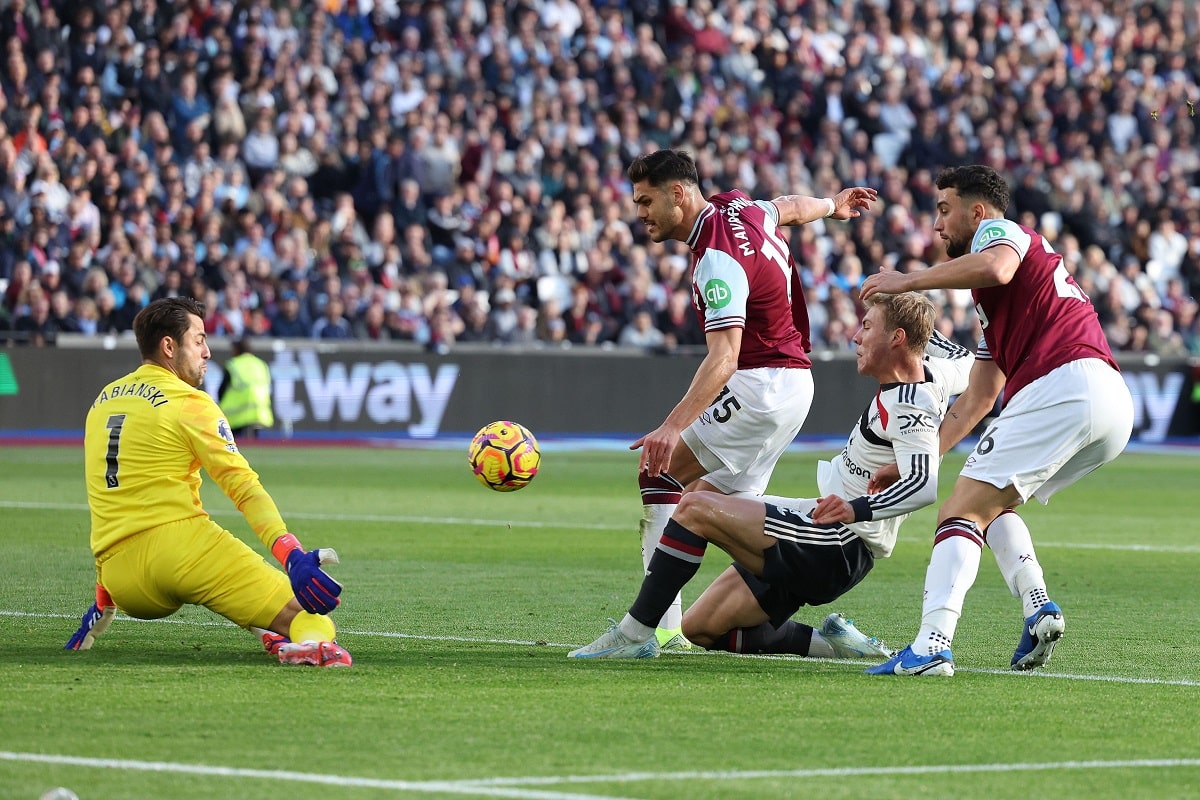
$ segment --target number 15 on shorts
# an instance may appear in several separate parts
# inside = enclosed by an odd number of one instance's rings
[[[706,422],[726,423],[733,418],[735,412],[741,409],[741,404],[726,385],[703,416]]]

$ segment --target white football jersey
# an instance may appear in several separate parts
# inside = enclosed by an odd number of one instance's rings
[[[882,385],[855,425],[841,454],[833,461],[818,464],[818,486],[822,495],[835,494],[848,500],[856,513],[856,521],[845,526],[867,542],[876,557],[888,557],[894,548],[900,523],[912,512],[936,501],[940,452],[938,431],[952,397],[965,390],[974,360],[973,353],[935,332],[925,352],[925,381]],[[878,494],[867,494],[868,479],[880,468],[893,462],[899,467],[900,479]]]

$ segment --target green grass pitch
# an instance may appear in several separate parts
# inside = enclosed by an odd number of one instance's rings
[[[1053,597],[1065,610],[1068,630],[1045,671],[1015,674],[1006,669],[1019,633],[1020,611],[986,552],[954,646],[959,673],[951,679],[887,679],[861,675],[865,662],[702,655],[662,657],[650,662],[572,663],[566,650],[590,640],[633,601],[640,579],[634,454],[546,448],[541,473],[528,489],[507,495],[488,491],[473,480],[463,450],[250,446],[243,448],[305,546],[336,547],[343,562],[332,570],[347,588],[335,621],[356,663],[349,671],[284,668],[274,664],[252,637],[202,608],[187,608],[166,622],[118,619],[89,653],[61,650],[89,602],[93,579],[80,447],[6,448],[0,465],[0,798],[36,798],[52,786],[68,786],[82,798],[377,798],[382,797],[667,798],[1057,797],[1061,798],[1200,797],[1200,666],[1198,457],[1129,453],[1051,501],[1026,510]],[[927,509],[906,522],[896,554],[835,605],[800,612],[809,623],[841,610],[866,631],[900,647],[916,630],[935,511]],[[816,453],[788,452],[776,473],[772,493],[811,496]],[[256,541],[227,499],[206,479],[205,502],[218,520],[249,541]],[[729,562],[712,547],[701,573],[684,593],[687,603]],[[963,458],[951,453],[943,468],[943,498]]]

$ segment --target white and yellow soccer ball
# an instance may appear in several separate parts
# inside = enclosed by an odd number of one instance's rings
[[[496,421],[485,426],[474,436],[469,449],[469,463],[476,478],[487,487],[495,491],[510,492],[523,488],[530,483],[537,474],[540,464],[541,456],[536,439],[530,431],[521,425],[510,421]]]

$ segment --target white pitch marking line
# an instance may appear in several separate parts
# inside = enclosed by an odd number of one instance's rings
[[[570,784],[599,784],[695,780],[718,781],[782,778],[845,778],[902,775],[1035,772],[1060,770],[1178,768],[1200,767],[1200,759],[1148,759],[1113,761],[1096,760],[1031,763],[1014,763],[826,768],[786,770],[748,770],[673,772],[635,772],[601,775],[502,777],[453,781],[401,781],[348,776],[161,762],[90,758],[61,755],[0,751],[0,760],[92,768],[271,780],[345,787],[382,789],[424,793],[441,793],[536,800],[620,800],[612,796],[540,791],[525,787]]]
[[[498,786],[503,785],[552,785],[566,783],[607,783],[694,780],[745,780],[775,778],[859,777],[897,775],[917,775],[1095,769],[1200,767],[1200,759],[1140,759],[1119,761],[1074,761],[1006,764],[1002,763],[982,764],[824,768],[785,770],[745,770],[674,772],[641,772],[595,775],[498,778],[455,781],[456,785]]]
[[[484,527],[579,530],[614,531],[632,530],[631,524],[585,523],[572,521],[513,520],[490,518],[474,518],[426,516],[354,514],[337,514],[314,512],[283,511],[284,518],[323,521],[379,523],[390,524],[436,524],[469,525]],[[1126,543],[1092,543],[1040,541],[1036,542],[1038,548],[1067,548],[1082,550],[1195,554],[1200,552],[1200,545],[1165,545]],[[87,512],[89,507],[84,503],[64,503],[0,500],[0,508],[75,511]],[[241,516],[235,509],[216,507],[209,512],[216,516]],[[923,537],[900,537],[898,542],[927,544],[930,539]]]
[[[524,800],[622,800],[611,795],[596,795],[517,788],[451,781],[404,781],[275,770],[267,770],[162,762],[77,757],[73,756],[0,751],[0,760],[62,765],[66,766],[146,772],[184,774],[212,777],[245,778],[359,788],[387,789],[405,792],[456,794],[474,796],[517,798]]]
[[[956,665],[956,672],[988,674],[1025,679],[1052,679],[1144,685],[1200,687],[1200,681],[1189,679],[1164,679],[1059,673],[1036,670],[1020,672],[1006,669],[970,668]],[[341,633],[357,636],[424,641],[447,642],[570,649],[580,645],[572,643],[560,643],[545,641],[412,634],[396,632],[360,630],[340,628]],[[700,651],[679,658],[711,657],[850,665],[855,664],[870,665],[878,662],[864,660],[819,658],[782,654],[737,654],[720,651]],[[225,621],[182,620],[170,618],[149,620],[135,619],[119,613],[117,620],[142,624],[169,624],[186,626],[238,628],[235,624]],[[0,610],[0,617],[45,618],[71,620],[79,620],[78,615],[7,610]]]

